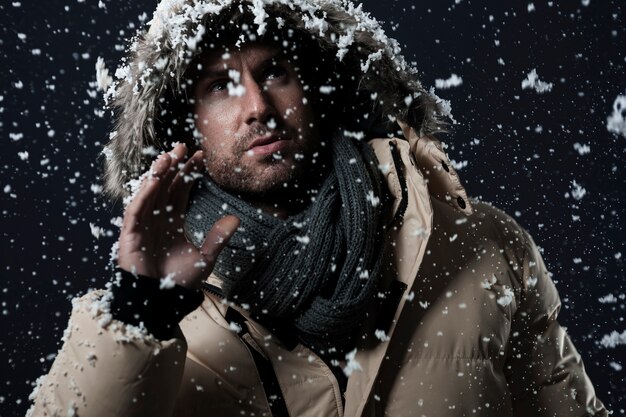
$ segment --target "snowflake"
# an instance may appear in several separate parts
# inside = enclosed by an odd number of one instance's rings
[[[548,83],[540,80],[535,68],[529,73],[527,75],[527,79],[523,80],[521,85],[523,89],[534,89],[538,93],[543,93],[551,91],[553,87],[553,83]]]

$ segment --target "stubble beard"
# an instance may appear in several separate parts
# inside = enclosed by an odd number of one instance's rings
[[[211,149],[205,149],[205,164],[209,175],[213,182],[225,191],[244,199],[256,200],[263,198],[274,200],[282,194],[289,193],[305,185],[304,177],[311,167],[313,156],[319,147],[319,142],[312,131],[311,136],[294,139],[290,136],[297,146],[288,146],[286,151],[268,155],[260,160],[255,160],[246,155],[249,145],[254,138],[264,134],[268,130],[253,129],[246,135],[236,138],[228,157],[224,157],[219,150]],[[296,159],[296,154],[303,156]]]
[[[293,166],[288,165],[286,159],[276,159],[271,155],[256,163],[257,167],[253,168],[248,165],[241,163],[241,159],[236,157],[224,159],[214,155],[207,155],[206,165],[210,177],[219,187],[235,195],[258,197],[268,193],[272,194],[280,189],[284,188],[296,178],[302,175],[301,163]]]

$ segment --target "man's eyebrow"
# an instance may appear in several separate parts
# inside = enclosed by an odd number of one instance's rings
[[[225,63],[220,63],[202,67],[199,72],[202,77],[209,77],[214,78],[223,77],[227,77],[229,72],[233,68],[224,67]],[[263,68],[267,67],[271,63],[288,62],[288,58],[284,54],[280,52],[276,52],[264,59],[258,64],[258,68]]]
[[[275,63],[288,61],[287,57],[282,53],[278,52],[276,52],[268,57],[262,61],[261,62],[259,66],[261,67],[265,67],[266,66],[270,63],[277,62]]]
[[[205,77],[221,77],[228,76],[228,71],[231,69],[227,68],[224,68],[222,63],[222,65],[218,67],[219,66],[215,65],[211,67],[205,67],[201,68],[199,72],[200,76]]]

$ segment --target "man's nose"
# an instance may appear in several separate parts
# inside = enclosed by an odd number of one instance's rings
[[[245,93],[242,98],[244,102],[245,113],[245,119],[247,124],[251,124],[255,122],[266,123],[271,116],[276,116],[276,110],[272,103],[268,93],[264,90],[262,85],[253,80],[249,80],[244,86],[246,88]]]

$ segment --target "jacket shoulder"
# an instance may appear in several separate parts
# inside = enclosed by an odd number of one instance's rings
[[[462,232],[469,237],[478,238],[490,238],[495,240],[502,246],[518,246],[522,249],[527,243],[527,233],[518,222],[507,213],[490,203],[478,200],[472,200],[472,205],[475,211],[470,215],[466,215],[444,203],[431,199],[433,207],[434,221],[433,227],[438,228],[442,228]]]
[[[514,219],[502,210],[487,202],[476,200],[471,201],[474,209],[473,214],[467,216],[455,210],[447,204],[433,200],[433,237],[440,240],[459,240],[463,246],[474,248],[473,252],[477,255],[486,254],[507,263],[508,269],[510,271],[511,283],[514,287],[524,287],[525,276],[527,271],[528,254],[531,248],[536,248],[527,231]]]
[[[519,246],[521,250],[527,243],[526,235],[527,233],[515,219],[501,209],[488,202],[474,200],[472,204],[475,209],[475,213],[470,218],[478,227],[486,233],[491,235],[495,238],[499,238],[503,246]]]
[[[109,311],[109,291],[97,290],[73,300],[73,307],[68,326],[64,334],[64,342],[48,374],[38,380],[39,384],[30,398],[35,401],[29,415],[79,415],[84,416],[109,415],[135,415],[170,416],[173,408],[183,367],[186,346],[181,334],[171,340],[158,340],[138,328],[113,319]],[[148,394],[153,400],[149,402],[137,402],[136,398]],[[116,401],[103,403],[101,399],[105,394]],[[171,381],[163,385],[161,381]]]

